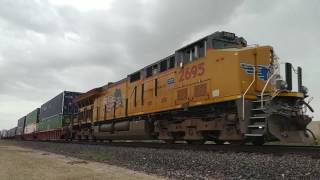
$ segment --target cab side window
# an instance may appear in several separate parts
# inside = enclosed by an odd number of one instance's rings
[[[167,59],[160,62],[160,72],[164,72],[165,71],[168,69],[168,64]]]
[[[154,75],[158,74],[159,70],[158,64],[154,64],[156,65],[153,65],[152,69],[153,68],[152,70],[153,74]]]
[[[140,80],[140,71],[131,75],[130,76],[130,81],[131,83],[136,81]]]
[[[206,56],[205,55],[205,47],[204,43],[200,43],[200,45],[198,47],[198,54],[199,58]]]
[[[152,75],[152,66],[151,66],[147,68],[146,71],[146,78],[153,76]]]
[[[175,66],[175,57],[173,56],[174,57],[170,57],[169,62],[169,69],[176,67]]]
[[[199,58],[205,57],[206,55],[206,45],[207,41],[206,40],[202,40],[202,41],[197,42],[183,49],[178,52],[177,51],[180,62],[182,60],[183,63],[188,63],[193,61]]]

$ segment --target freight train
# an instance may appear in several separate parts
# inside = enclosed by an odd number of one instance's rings
[[[139,70],[116,82],[111,82],[104,86],[93,89],[85,93],[69,92],[62,93],[18,121],[15,137],[19,139],[34,140],[56,140],[60,139],[71,140],[139,140],[156,139],[171,143],[179,140],[183,140],[191,144],[201,144],[207,141],[213,141],[219,145],[225,142],[238,143],[251,142],[256,145],[261,145],[268,141],[295,142],[305,142],[311,139],[306,127],[312,120],[306,113],[306,109],[313,110],[305,100],[308,96],[307,88],[302,85],[302,70],[299,66],[295,69],[290,63],[285,63],[285,81],[280,74],[280,68],[277,56],[271,46],[248,46],[245,39],[237,36],[233,33],[223,31],[214,33],[176,50],[174,54],[153,63]],[[292,85],[292,70],[297,73],[298,85],[298,90],[294,91]]]

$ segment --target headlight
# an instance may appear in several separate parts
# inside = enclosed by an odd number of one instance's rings
[[[307,87],[303,86],[302,87],[302,93],[307,94],[308,94],[309,91]]]
[[[276,88],[280,90],[284,90],[287,89],[287,85],[288,86],[286,82],[287,81],[281,80],[277,80],[276,83]]]

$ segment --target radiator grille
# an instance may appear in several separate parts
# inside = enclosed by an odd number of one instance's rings
[[[188,92],[187,88],[183,88],[185,89],[178,90],[177,93],[177,100],[186,100],[188,96]]]
[[[208,95],[207,94],[207,85],[206,83],[204,84],[196,85],[194,88],[194,97],[199,97]]]

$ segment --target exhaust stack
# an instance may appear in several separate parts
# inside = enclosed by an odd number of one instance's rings
[[[290,90],[291,92],[292,88],[292,64],[290,63],[285,63],[285,74],[287,86],[287,90]]]
[[[303,92],[302,77],[302,68],[300,67],[297,68],[298,83],[298,92]]]

